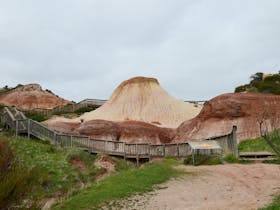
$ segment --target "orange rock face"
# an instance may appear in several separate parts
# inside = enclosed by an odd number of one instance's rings
[[[0,104],[3,104],[9,106],[14,106],[22,110],[44,109],[50,109],[54,108],[58,106],[65,105],[69,103],[69,101],[63,99],[56,96],[48,91],[42,90],[41,86],[37,84],[28,84],[30,85],[25,85],[17,88],[13,90],[7,92],[0,95]]]
[[[155,144],[164,143],[169,143],[175,134],[175,130],[173,129],[157,127],[148,123],[136,121],[130,121],[116,122],[100,120],[95,120],[84,123],[75,130],[82,135],[87,135],[92,137],[96,139],[100,139],[121,141],[131,143],[151,143]]]
[[[261,131],[270,131],[273,129],[280,127],[280,96],[265,94],[234,93],[233,93],[229,94],[224,94],[214,98],[206,103],[200,114],[198,116],[191,120],[186,121],[178,127],[174,142],[182,142],[193,139],[205,139],[226,134],[231,132],[233,125],[237,125],[237,137],[239,142],[245,139],[258,137],[261,135]]]
[[[148,123],[136,121],[129,121],[117,122],[101,120],[93,120],[88,122],[80,123],[60,122],[52,123],[44,122],[47,126],[61,133],[67,134],[82,135],[90,136],[95,139],[107,140],[120,141],[130,143],[150,143],[154,144],[169,143],[171,142],[175,135],[175,129],[166,128],[158,127],[154,125]]]

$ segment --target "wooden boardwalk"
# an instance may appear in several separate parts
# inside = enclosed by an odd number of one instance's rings
[[[64,134],[54,131],[42,124],[33,120],[26,118],[23,113],[16,110],[12,110],[6,107],[5,106],[2,121],[6,128],[14,130],[17,135],[24,134],[28,136],[28,137],[33,136],[39,139],[49,141],[53,144],[63,147],[73,147],[82,149],[92,153],[102,153],[110,155],[122,156],[124,158],[135,158],[137,162],[141,159],[150,159],[156,157],[186,157],[191,155],[191,148],[188,142],[167,144],[129,143],[117,141],[113,141],[94,139],[88,136],[84,136]],[[234,128],[232,132],[227,135],[211,138],[211,140],[216,140],[221,145],[224,154],[233,153],[238,156],[236,137],[236,128]]]
[[[265,160],[275,160],[277,158],[276,154],[269,152],[265,151],[262,151],[258,152],[240,152],[239,154],[239,158],[245,160],[251,160],[257,162],[261,162]]]

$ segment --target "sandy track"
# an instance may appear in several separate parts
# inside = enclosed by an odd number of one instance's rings
[[[258,164],[241,165],[239,164],[226,164],[228,165],[206,166],[193,167],[191,166],[181,166],[179,167],[191,173],[187,174],[180,178],[172,180],[160,186],[160,189],[142,196],[135,196],[113,204],[116,209],[137,209],[170,210],[182,210],[186,209],[197,210],[238,210],[246,210],[257,209],[264,206],[272,201],[274,195],[280,192],[280,165]]]

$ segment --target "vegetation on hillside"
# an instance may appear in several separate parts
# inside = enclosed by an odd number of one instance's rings
[[[55,197],[63,197],[69,195],[78,190],[83,186],[93,183],[96,177],[99,173],[104,172],[92,167],[96,157],[85,152],[72,149],[62,149],[38,140],[29,140],[25,138],[5,137],[2,132],[0,136],[0,201],[1,205],[0,209],[10,207],[16,205],[22,208],[32,208],[30,207],[40,208],[46,198]],[[84,169],[77,168],[71,161],[74,158],[84,165]],[[25,200],[25,204],[21,202]]]
[[[271,148],[264,139],[263,137],[257,137],[259,138],[252,139],[248,139],[239,143],[238,148],[239,152],[257,152],[262,151],[273,152],[273,150]]]
[[[280,195],[279,195],[277,196],[276,196],[271,204],[266,207],[259,209],[262,210],[279,210],[280,208]]]
[[[183,172],[177,170],[173,168],[173,165],[176,164],[176,161],[169,159],[165,159],[164,161],[155,163],[151,163],[147,164],[139,169],[135,168],[124,171],[108,177],[102,180],[95,185],[73,196],[59,204],[54,209],[64,210],[89,209],[98,209],[102,206],[107,204],[111,201],[115,199],[120,199],[131,195],[137,193],[141,193],[153,190],[152,189],[155,184],[159,184],[166,181],[172,177],[176,176]]]
[[[7,133],[0,132],[0,209],[6,209],[16,207],[22,209],[40,209],[50,198],[60,199],[63,201],[54,209],[82,209],[86,206],[99,206],[111,201],[113,199],[122,198],[138,192],[139,193],[151,190],[154,185],[165,181],[170,178],[181,173],[172,167],[177,162],[171,159],[160,162],[147,164],[139,169],[121,159],[108,157],[115,165],[115,174],[98,181],[96,179],[107,171],[103,168],[95,168],[94,163],[99,158],[86,152],[74,149],[61,148],[39,140],[31,140],[21,137],[16,138]]]
[[[280,95],[280,74],[273,74],[265,75],[264,73],[258,72],[250,77],[250,83],[236,87],[235,92],[240,92],[259,93],[267,93]]]

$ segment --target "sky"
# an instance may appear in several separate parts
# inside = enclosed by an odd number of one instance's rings
[[[235,87],[249,82],[249,77],[256,72],[277,73],[280,69],[280,0],[101,0],[0,0],[0,86],[14,86],[18,84],[39,83],[45,89],[49,89],[60,96],[69,100],[79,101],[85,98],[107,99],[121,82],[135,76],[156,77],[166,91],[177,98],[185,100],[208,100],[220,94],[234,91]]]

